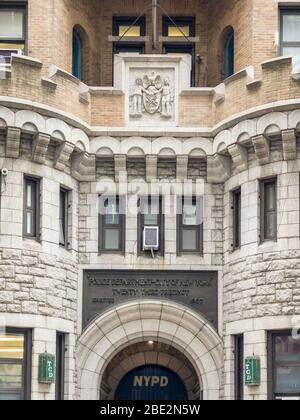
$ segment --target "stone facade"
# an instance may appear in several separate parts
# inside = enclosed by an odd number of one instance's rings
[[[0,237],[0,326],[31,329],[33,333],[31,388],[31,399],[55,399],[55,384],[45,385],[38,382],[38,357],[42,352],[56,353],[56,332],[66,333],[65,384],[65,399],[99,399],[100,394],[112,398],[116,384],[106,370],[127,349],[152,339],[174,348],[176,356],[181,353],[189,360],[193,374],[193,389],[188,387],[189,395],[203,395],[204,399],[234,399],[234,336],[243,334],[245,356],[259,355],[261,362],[261,385],[256,387],[244,387],[245,399],[269,399],[267,335],[270,331],[289,330],[300,325],[300,241],[299,237],[300,211],[300,99],[299,71],[292,57],[278,57],[278,5],[285,1],[231,0],[201,1],[165,0],[164,9],[196,18],[196,52],[202,60],[196,68],[197,88],[188,86],[189,68],[181,69],[183,77],[176,73],[185,58],[175,59],[162,55],[162,11],[158,15],[159,51],[152,51],[152,29],[147,31],[146,56],[119,56],[119,69],[112,88],[112,15],[137,14],[149,3],[145,0],[102,1],[100,6],[96,0],[53,0],[44,2],[28,0],[28,56],[13,56],[11,66],[0,69],[0,169],[8,169],[1,176]],[[151,270],[169,273],[176,270],[186,273],[197,271],[218,273],[218,328],[213,328],[205,317],[185,306],[168,300],[140,299],[118,305],[99,315],[85,328],[81,328],[85,270],[109,270],[116,273],[127,270]],[[154,257],[138,252],[138,214],[130,212],[136,199],[147,192],[150,185],[154,194],[168,198],[168,210],[164,219],[164,254]],[[99,194],[113,194],[120,185],[127,199],[125,252],[106,255],[99,252]],[[177,255],[177,198],[185,182],[190,194],[203,195],[203,252],[199,255]],[[152,107],[160,101],[161,80],[149,94],[149,84],[143,85],[150,100],[146,117],[130,108],[133,85],[137,78],[151,77],[151,70],[170,80],[175,98],[170,114],[162,111],[153,118]],[[277,177],[277,241],[260,242],[260,180]],[[40,237],[35,241],[23,238],[24,175],[40,179]],[[221,74],[222,62],[220,43],[225,29],[231,26],[236,30],[235,74],[224,81]],[[79,27],[86,42],[83,82],[71,75],[71,41],[74,24]],[[68,206],[68,245],[59,247],[60,187],[70,191]],[[241,247],[233,250],[233,213],[232,192],[241,187]],[[153,361],[157,357],[152,354],[145,356],[144,351],[133,359],[132,368],[140,365],[140,357]],[[131,76],[123,72],[126,60],[134,64]],[[168,365],[165,347],[155,353]],[[146,10],[146,26],[151,28],[151,10]],[[128,359],[120,374],[129,370]],[[198,374],[199,389],[195,389],[195,378]]]

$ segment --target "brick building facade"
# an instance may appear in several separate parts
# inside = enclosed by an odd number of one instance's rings
[[[0,238],[0,399],[164,399],[170,382],[178,384],[170,399],[208,400],[233,399],[300,399],[300,282],[299,278],[300,236],[300,139],[300,65],[300,2],[265,0],[159,0],[155,25],[151,0],[39,0],[0,1],[0,161],[1,165]],[[55,356],[55,377],[41,378],[38,367],[44,354]],[[128,390],[126,383],[146,373],[163,379],[149,390],[138,381]],[[259,377],[248,378],[247,365],[259,361]]]

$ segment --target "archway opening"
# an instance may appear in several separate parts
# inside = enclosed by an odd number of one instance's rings
[[[177,349],[171,345],[163,342],[147,341],[143,341],[126,347],[113,357],[107,365],[103,375],[100,390],[100,399],[103,400],[170,400],[197,400],[202,399],[202,387],[198,376],[194,367],[187,357]]]

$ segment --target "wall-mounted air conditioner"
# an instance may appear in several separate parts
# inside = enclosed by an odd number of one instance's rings
[[[147,226],[149,227],[144,227],[143,236],[143,249],[144,251],[149,250],[153,250],[157,251],[159,248],[159,227],[157,226]]]
[[[0,48],[0,66],[10,66],[11,64],[11,55],[13,54],[22,55],[22,50],[14,49],[6,49]]]

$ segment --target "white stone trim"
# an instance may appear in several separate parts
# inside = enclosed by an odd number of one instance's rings
[[[223,361],[221,338],[203,318],[180,304],[166,301],[154,300],[140,300],[124,304],[101,315],[84,331],[78,342],[78,375],[80,395],[80,399],[99,399],[101,379],[107,365],[112,358],[123,348],[133,343],[153,339],[171,344],[183,352],[192,363],[202,380],[204,399],[209,400],[220,399],[221,373]]]

